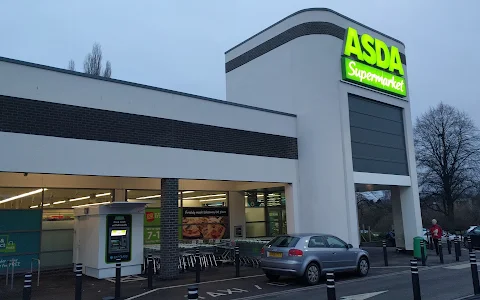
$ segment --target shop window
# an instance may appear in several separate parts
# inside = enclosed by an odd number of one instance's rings
[[[0,188],[0,209],[37,209],[41,208],[42,200],[42,195],[45,189],[39,188]]]

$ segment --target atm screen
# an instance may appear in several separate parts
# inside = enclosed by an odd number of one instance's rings
[[[111,234],[112,238],[114,236],[126,236],[127,234],[127,230],[125,229],[121,230],[113,230],[112,229]]]

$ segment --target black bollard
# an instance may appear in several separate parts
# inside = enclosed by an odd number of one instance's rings
[[[120,299],[121,295],[121,261],[122,260],[118,259],[116,261],[116,267],[115,288],[115,299],[118,300]]]
[[[447,236],[447,242],[448,254],[452,254],[451,249],[451,242],[449,236]]]
[[[388,266],[388,261],[387,246],[386,241],[383,241],[383,248],[384,264],[386,266]]]
[[[237,246],[235,246],[235,265],[236,273],[236,277],[240,277],[240,254],[239,247]]]
[[[473,246],[472,241],[470,235],[469,237],[468,235],[467,240],[468,249],[470,253],[473,252]]]
[[[188,287],[188,298],[186,299],[198,299],[198,287],[196,286],[190,286],[192,287]]]
[[[334,273],[332,272],[327,272],[326,276],[327,294],[327,300],[336,300],[335,280]]]
[[[30,300],[31,298],[31,289],[32,285],[31,284],[32,278],[32,274],[25,274],[24,279],[23,297],[22,299],[25,300]]]
[[[426,266],[426,258],[424,242],[423,240],[421,241],[420,242],[421,252],[421,256],[422,266]]]
[[[200,274],[201,270],[200,261],[200,252],[198,246],[195,251],[195,257],[196,275],[196,283],[200,283]]]
[[[75,279],[76,277],[75,284],[75,300],[81,300],[82,298],[82,280],[83,266],[81,263],[77,263],[75,267]]]
[[[476,295],[480,294],[480,288],[478,272],[477,264],[476,259],[476,254],[472,252],[468,255],[470,255],[470,259],[472,278],[473,286],[474,290],[474,294]]]
[[[455,253],[456,261],[459,262],[460,252],[459,254],[460,250],[461,252],[460,245],[458,237],[455,237],[454,243],[454,247]]]
[[[153,275],[154,271],[153,264],[153,258],[152,254],[148,254],[147,261],[148,275],[148,289],[153,289]]]
[[[462,244],[464,241],[460,238],[458,238],[458,254],[460,258],[462,255]]]
[[[420,282],[419,277],[418,264],[416,260],[411,260],[410,262],[411,268],[412,284],[413,290],[414,300],[421,300]]]
[[[444,264],[444,260],[443,251],[442,241],[440,240],[439,240],[438,244],[438,248],[440,260],[441,265],[442,264]]]

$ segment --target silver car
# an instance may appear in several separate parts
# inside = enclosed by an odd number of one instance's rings
[[[261,253],[261,266],[268,279],[274,281],[278,280],[280,276],[286,276],[303,277],[307,284],[314,285],[318,283],[320,279],[327,271],[342,272],[356,271],[359,276],[366,276],[369,271],[370,265],[368,252],[357,248],[354,248],[339,238],[332,235],[324,234],[294,234],[292,235],[284,235],[276,237],[262,248]]]

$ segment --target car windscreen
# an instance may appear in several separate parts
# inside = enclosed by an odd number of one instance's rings
[[[267,245],[274,247],[293,247],[298,243],[299,239],[298,237],[284,236],[279,236],[275,238],[269,243]]]

